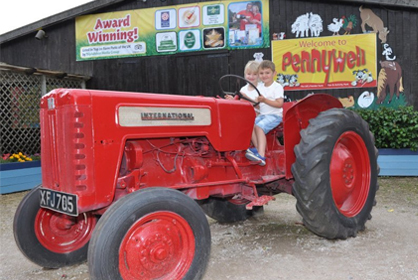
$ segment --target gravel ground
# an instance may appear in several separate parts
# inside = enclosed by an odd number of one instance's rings
[[[306,230],[301,223],[301,218],[295,208],[295,198],[285,194],[278,195],[276,201],[271,202],[265,208],[264,215],[252,218],[246,221],[229,225],[223,225],[211,220],[212,245],[211,256],[204,280],[235,279],[264,279],[268,280],[285,279],[291,280],[330,279],[356,280],[373,279],[407,279],[418,280],[418,178],[379,178],[380,188],[377,195],[377,204],[372,211],[373,219],[366,223],[366,230],[358,234],[357,238],[350,238],[346,240],[332,241],[321,238]],[[1,242],[0,264],[0,279],[44,280],[67,279],[89,279],[88,269],[86,264],[52,270],[44,269],[30,262],[21,254],[14,241],[12,227],[14,213],[25,192],[0,196],[1,208],[0,238]]]

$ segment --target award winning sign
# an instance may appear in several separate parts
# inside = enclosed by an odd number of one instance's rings
[[[269,1],[265,0],[255,1],[243,1],[231,0],[219,2],[206,2],[191,4],[114,12],[82,16],[76,18],[76,53],[77,61],[141,56],[162,55],[193,51],[200,51],[218,49],[261,48],[269,47]]]
[[[272,57],[278,74],[277,81],[282,84],[285,90],[311,90],[341,88],[368,88],[377,86],[376,49],[376,33],[365,34],[312,38],[296,39],[272,41]]]

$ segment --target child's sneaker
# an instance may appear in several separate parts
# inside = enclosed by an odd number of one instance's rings
[[[266,158],[261,156],[257,151],[255,153],[251,152],[247,152],[245,156],[246,156],[246,158],[252,161],[260,161],[259,165],[262,166],[264,166],[266,164],[265,160]]]
[[[252,148],[248,148],[246,151],[247,153],[256,154],[258,153],[257,149],[254,147]]]

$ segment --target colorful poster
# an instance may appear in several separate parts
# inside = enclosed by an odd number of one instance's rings
[[[369,88],[377,86],[377,76],[376,33],[365,34],[311,38],[282,40],[272,41],[272,57],[273,61],[276,65],[277,75],[277,81],[282,84],[285,90],[311,90],[345,88]]]
[[[269,31],[269,0],[247,1],[229,0],[231,1],[194,3],[189,4],[114,12],[81,16],[76,18],[76,55],[77,61],[131,57],[174,54],[184,52],[220,49],[265,48],[270,46]]]

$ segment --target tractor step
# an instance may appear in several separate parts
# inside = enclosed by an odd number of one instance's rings
[[[251,209],[255,206],[262,206],[268,204],[268,202],[276,199],[272,196],[262,195],[262,196],[255,198],[248,204],[246,205],[246,209],[249,210],[253,210]]]

